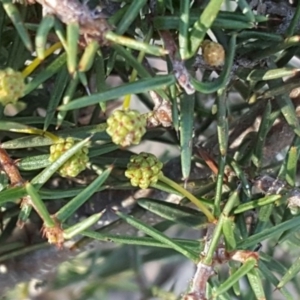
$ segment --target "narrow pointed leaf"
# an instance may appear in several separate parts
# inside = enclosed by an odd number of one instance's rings
[[[297,216],[292,219],[284,222],[273,227],[266,229],[261,232],[255,234],[250,237],[244,241],[238,243],[238,247],[244,249],[254,246],[258,243],[262,242],[266,239],[270,238],[270,239],[276,236],[278,236],[283,232],[292,228],[298,227],[300,219],[300,216]]]
[[[63,235],[65,239],[71,239],[75,236],[79,234],[83,231],[95,224],[95,223],[99,221],[105,211],[102,211],[102,212],[95,214],[76,224],[64,230]]]
[[[297,28],[298,23],[299,25],[300,13],[300,5],[298,1],[297,6],[292,19],[286,31],[285,35],[288,36],[293,36],[294,33]]]
[[[196,262],[198,261],[198,257],[196,253],[193,252],[182,246],[165,235],[161,232],[138,220],[132,216],[129,216],[124,214],[120,212],[116,212],[117,215],[124,220],[129,224],[138,229],[149,235],[155,239],[169,246],[173,249],[177,251],[193,261]]]
[[[37,57],[42,61],[45,57],[45,52],[48,36],[48,35],[54,24],[55,19],[53,15],[48,15],[44,16],[38,28],[38,30],[35,39],[35,46],[37,54]]]
[[[290,98],[287,93],[275,97],[277,103],[280,108],[282,114],[286,120],[289,125],[294,129],[298,136],[299,134],[300,136],[300,127],[298,119],[295,110],[292,100]],[[282,84],[282,80],[274,80],[268,82],[269,87],[271,88]]]
[[[116,33],[121,35],[125,33],[129,27],[134,21],[138,15],[140,11],[145,5],[147,2],[147,0],[133,0],[127,9],[119,23],[116,30]]]
[[[216,277],[218,276],[212,276],[209,281],[209,283],[211,283],[211,285],[209,285],[209,287],[211,289],[207,289],[206,297],[207,296],[208,298],[206,299],[214,299],[213,296],[213,287],[220,286],[220,280]],[[216,298],[219,300],[232,300],[232,298],[229,294],[228,292],[225,292],[223,293]]]
[[[272,272],[265,264],[264,262],[260,260],[258,264],[259,265],[259,269],[260,271],[266,279],[267,280],[272,283],[273,286],[276,287],[279,281],[275,275]],[[292,300],[295,298],[290,293],[285,287],[283,287],[279,290],[285,298],[287,300]]]
[[[13,187],[9,188],[0,192],[0,205],[2,205],[7,202],[14,202],[20,199],[26,195],[27,194],[25,188],[23,187]]]
[[[30,93],[34,90],[41,84],[58,72],[62,66],[66,63],[66,53],[64,53],[60,55],[50,64],[42,71],[31,81],[26,85],[24,95],[26,95]]]
[[[138,199],[138,204],[142,207],[166,219],[186,226],[199,228],[207,225],[207,219],[202,213],[192,209],[188,207],[184,207],[184,206],[157,200],[145,198]]]
[[[94,66],[96,74],[96,92],[100,93],[101,92],[107,89],[107,85],[105,81],[106,80],[105,65],[104,57],[102,52],[101,49],[98,51],[98,55],[96,58],[94,62]],[[103,103],[100,103],[101,110],[104,112],[106,112],[106,108],[107,106],[105,102],[101,102]]]
[[[300,140],[298,136],[297,135],[293,144],[290,148],[287,156],[286,171],[285,179],[290,186],[295,186],[296,180],[297,166],[299,155],[299,150]]]
[[[211,28],[218,29],[243,30],[241,29],[254,29],[254,24],[249,23],[244,17],[240,18],[241,14],[237,14],[226,12],[226,17],[224,12],[220,11],[218,16],[213,23]],[[153,20],[154,27],[160,30],[178,29],[178,25],[180,21],[180,15],[173,14],[175,15],[169,16],[170,15],[164,16],[155,16]],[[193,22],[197,22],[199,14],[198,15],[190,14],[190,18],[189,25],[193,27]],[[256,15],[256,21],[263,22],[267,20],[267,17],[259,16],[265,19],[260,19]],[[230,22],[227,20],[230,19]],[[201,11],[198,12],[201,13]]]
[[[231,288],[233,285],[234,284],[244,276],[252,269],[253,269],[257,262],[254,258],[249,258],[241,267],[224,282],[218,287],[217,287],[213,293],[213,295],[215,298],[217,297]]]
[[[59,39],[65,50],[67,49],[67,43],[65,29],[61,22],[56,18],[55,17],[54,28],[56,35]]]
[[[255,17],[255,16],[251,7],[246,0],[238,0],[238,5],[241,11],[249,21],[250,22],[256,22]]]
[[[32,205],[36,211],[43,220],[44,223],[46,227],[54,227],[55,225],[54,221],[51,217],[48,211],[39,194],[37,190],[32,184],[28,182],[25,185],[26,190],[31,199]]]
[[[179,32],[179,51],[181,59],[184,60],[188,58],[190,49],[189,48],[189,19],[190,5],[190,1],[184,0],[180,0],[180,11]]]
[[[168,54],[168,51],[160,47],[159,47],[142,42],[123,36],[118,35],[110,31],[105,35],[105,36],[107,40],[108,40],[119,45],[122,45],[135,50],[142,51],[143,51],[148,54],[156,56],[162,56]]]
[[[76,72],[77,68],[77,58],[78,50],[79,30],[79,24],[75,22],[67,24],[67,64],[69,73],[73,75]]]
[[[102,233],[89,231],[85,230],[81,234],[87,237],[89,237],[96,240],[105,241],[116,243],[132,245],[146,246],[148,247],[173,248],[173,247],[167,244],[161,242],[154,238],[150,237],[140,237],[121,235],[117,235],[106,233]],[[200,242],[191,240],[182,239],[178,239],[174,238],[174,241],[178,243],[179,244],[181,244],[192,251],[198,251],[200,247],[200,245],[199,247]]]
[[[74,77],[69,81],[68,86],[67,86],[62,99],[61,103],[64,105],[69,103],[72,99],[76,91],[76,89],[78,86],[79,81],[78,74],[77,72]],[[67,114],[67,112],[65,111],[59,111],[57,115],[57,124],[56,128],[59,128],[62,124]]]
[[[2,4],[3,2],[3,7],[7,14],[9,18],[10,18],[17,30],[19,35],[27,49],[31,52],[33,51],[33,46],[31,41],[30,36],[24,24],[21,16],[16,6],[8,0],[1,0]]]
[[[253,162],[259,169],[262,167],[263,159],[263,149],[265,142],[266,137],[268,132],[270,128],[270,117],[272,108],[270,102],[268,102],[265,109],[259,129],[257,136],[255,145],[252,157],[253,157]]]
[[[75,211],[87,201],[88,201],[93,194],[102,186],[110,174],[112,169],[113,168],[109,168],[106,170],[87,187],[74,198],[71,200],[64,206],[55,214],[55,217],[62,222],[63,222],[67,219],[72,215],[73,215]]]
[[[97,51],[99,48],[99,43],[95,41],[91,41],[87,46],[79,62],[78,66],[78,70],[81,72],[85,72],[89,70],[91,68],[95,58]]]
[[[241,294],[241,288],[239,282],[237,281],[232,287],[233,291],[236,296],[240,296]],[[230,261],[229,264],[229,273],[230,275],[235,273],[238,269],[237,265],[236,267],[236,262],[232,261]]]
[[[135,94],[157,89],[164,88],[170,85],[175,83],[175,78],[173,74],[171,75],[157,76],[153,78],[144,80],[142,79],[137,82],[130,83],[119,86],[115,88],[108,89],[108,90],[101,93],[77,99],[65,105],[58,107],[58,110],[70,110],[77,109],[88,106],[118,98],[124,96],[128,94]]]
[[[258,208],[262,206],[269,205],[267,204],[273,203],[277,201],[281,200],[282,196],[280,195],[270,195],[260,199],[251,201],[249,202],[240,204],[234,211],[234,214],[236,214],[251,210],[252,209]]]
[[[42,154],[44,155],[30,156],[26,157],[19,160],[18,160],[16,164],[19,169],[22,170],[28,170],[26,171],[32,170],[36,170],[44,168],[51,164],[51,163],[49,160],[49,155],[47,154]]]
[[[66,68],[64,66],[59,72],[57,75],[55,82],[53,91],[51,92],[51,96],[49,101],[48,104],[43,130],[47,130],[49,126],[52,122],[56,112],[56,108],[60,102],[65,89],[68,82],[70,78]]]
[[[232,218],[228,217],[224,217],[224,219],[222,229],[224,237],[226,248],[227,251],[232,251],[236,249],[236,239],[234,233],[235,223],[234,223]]]
[[[300,269],[300,257],[298,257],[293,263],[291,267],[289,268],[285,274],[281,279],[277,286],[278,289],[280,289],[290,281],[299,273]]]
[[[227,111],[226,96],[226,92],[223,88],[222,90],[218,90],[217,95],[217,131],[218,135],[219,149],[221,156],[226,156],[227,152],[228,142],[228,128]]]
[[[113,47],[116,51],[117,54],[124,58],[129,65],[135,70],[141,78],[146,78],[151,77],[150,73],[149,72],[142,63],[140,63],[136,57],[129,51],[122,46],[120,45],[113,45]],[[109,57],[112,58],[112,57],[113,56]],[[111,69],[113,67],[112,65]]]
[[[219,219],[215,227],[206,256],[203,260],[204,264],[211,265],[213,260],[214,254],[218,246],[223,229],[223,225],[226,220],[225,220],[228,216],[234,207],[238,204],[239,200],[239,189],[232,193],[232,194],[225,205],[223,210],[221,214],[219,215]]]
[[[54,190],[50,190],[42,188],[39,192],[41,196],[44,200],[52,200],[65,198],[69,198],[77,196],[81,191],[82,193],[83,188],[74,188],[66,190],[60,190],[62,189]],[[98,192],[102,191],[106,189],[106,186],[102,186],[96,191]]]
[[[181,158],[182,175],[184,179],[188,179],[190,173],[192,157],[192,141],[193,135],[194,117],[194,113],[195,95],[189,95],[185,94],[180,100],[180,110],[181,108],[180,117],[179,128],[180,136]]]
[[[214,214],[217,216],[219,216],[221,212],[221,203],[223,190],[224,176],[226,161],[226,157],[220,155],[219,157],[218,164],[218,172],[217,176],[215,193],[214,200]]]
[[[246,70],[244,69],[236,73],[239,77],[244,78],[249,81],[265,81],[277,79],[282,78],[286,76],[292,76],[299,72],[300,70],[300,69],[290,68],[277,68],[279,69],[259,70]]]
[[[223,0],[211,0],[206,6],[204,10],[197,21],[194,23],[193,28],[190,35],[191,43],[191,55],[192,55],[197,52],[208,30],[209,30],[217,16],[217,15],[221,8],[222,3],[223,5]]]
[[[28,222],[29,217],[32,211],[32,204],[27,202],[28,203],[22,203],[24,204],[20,207],[20,211],[19,211],[17,224],[21,227]],[[31,199],[30,196],[27,196],[30,200]],[[26,197],[26,195],[24,199],[23,197],[23,200],[27,198]],[[42,215],[41,218],[43,219]],[[49,227],[51,227],[50,225]]]
[[[254,267],[247,273],[247,277],[250,283],[252,289],[255,295],[257,300],[265,300],[266,298],[263,286],[262,277],[260,276],[259,269],[255,267]]]
[[[55,132],[56,136],[63,138],[71,137],[75,139],[79,139],[86,138],[93,135],[92,140],[110,141],[110,138],[105,131],[107,126],[103,123],[98,125],[77,127],[73,129],[68,129]],[[48,146],[54,144],[54,142],[51,138],[43,136],[25,136],[20,138],[19,138],[2,143],[2,147],[5,149],[21,149],[31,147],[35,147]],[[28,130],[28,126],[24,128]],[[0,126],[1,128],[1,123]]]
[[[255,233],[257,233],[261,232],[266,228],[268,227],[270,221],[270,217],[273,211],[274,206],[272,205],[274,204],[268,204],[270,205],[266,205],[260,208],[258,215],[258,220],[256,224],[255,231]]]

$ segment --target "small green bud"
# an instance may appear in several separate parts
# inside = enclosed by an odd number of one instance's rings
[[[86,165],[89,160],[88,153],[88,148],[84,146],[81,150],[74,155],[58,170],[59,174],[63,177],[75,177],[86,168]],[[69,137],[65,140],[62,139],[61,142],[50,146],[50,155],[49,160],[52,162],[56,161],[64,152],[68,150],[75,145],[75,143],[74,139]]]
[[[125,171],[125,176],[130,179],[132,186],[138,186],[143,189],[149,188],[149,185],[157,182],[162,169],[163,165],[153,154],[143,152],[138,155],[133,155],[128,163],[126,173]]]
[[[112,137],[112,141],[116,144],[125,147],[129,146],[133,144],[135,145],[140,143],[142,137],[146,131],[146,118],[139,113],[138,111],[134,110],[125,110],[127,111],[120,110],[116,110],[107,120],[107,124],[108,126],[106,132]]]
[[[10,68],[7,68],[3,70],[0,70],[0,103],[4,106],[8,104],[8,103],[12,103],[15,104],[18,100],[20,98],[24,95],[25,86],[24,79],[21,73]]]

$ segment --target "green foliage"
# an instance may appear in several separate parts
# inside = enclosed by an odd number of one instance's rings
[[[0,106],[0,202],[1,210],[0,261],[7,269],[7,273],[0,272],[0,293],[8,292],[6,299],[27,299],[30,289],[24,284],[15,289],[15,284],[34,278],[43,280],[46,267],[57,266],[95,244],[99,247],[75,259],[72,265],[62,264],[51,288],[55,291],[82,282],[82,289],[71,299],[115,299],[115,292],[145,299],[296,299],[300,295],[298,274],[300,270],[298,245],[300,241],[298,230],[300,199],[298,171],[300,125],[298,116],[300,1],[295,7],[285,1],[269,1],[266,6],[245,0],[177,1],[173,0],[91,1],[22,1],[0,0],[0,70],[18,70],[25,80],[25,88],[18,97],[6,95]],[[166,161],[162,172],[153,173],[145,163],[142,178],[151,189],[143,191],[131,186],[129,179],[124,175],[132,153],[148,151]],[[208,64],[201,52],[205,46],[204,40],[214,40],[210,49],[225,52],[224,64]],[[177,268],[183,263],[190,272],[189,278],[182,279]],[[156,263],[159,270],[151,279],[148,262]],[[113,122],[107,121],[117,107],[122,113],[122,120],[117,113]],[[15,82],[2,71],[4,82]],[[140,171],[135,164],[133,174],[138,177]],[[72,141],[63,149],[59,146],[65,141]],[[137,112],[127,117],[129,108]],[[132,141],[136,144],[141,140],[139,147],[131,147]],[[36,269],[24,262],[32,261]],[[120,135],[123,141],[114,144]],[[73,162],[71,170],[63,172]],[[0,97],[3,88],[0,81]]]

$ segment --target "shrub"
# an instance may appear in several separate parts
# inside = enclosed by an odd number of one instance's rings
[[[77,258],[74,264],[62,266],[56,280],[52,280],[54,290],[85,280],[80,291],[72,299],[107,299],[117,297],[114,293],[118,289],[122,299],[138,297],[145,299],[276,299],[295,299],[299,294],[299,260],[297,251],[300,196],[297,168],[298,164],[300,127],[298,118],[299,92],[299,29],[300,3],[296,5],[287,1],[230,1],[144,0],[120,1],[34,0],[20,1],[2,0],[0,7],[0,131],[0,200],[1,210],[0,261],[0,290],[15,300],[39,291],[39,286],[59,264],[89,249],[85,257]],[[189,273],[190,283],[180,275],[179,266],[185,262]],[[32,290],[25,285],[14,288],[15,284],[37,278]],[[156,262],[159,269],[152,277],[148,274],[155,271],[148,262]],[[41,292],[41,299],[60,297]]]

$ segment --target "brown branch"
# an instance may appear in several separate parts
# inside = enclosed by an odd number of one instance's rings
[[[0,145],[0,168],[5,172],[8,177],[10,181],[11,185],[16,186],[20,186],[24,184],[24,181],[20,174],[20,173],[14,162],[10,157],[6,151],[6,150],[1,147],[1,143]]]

